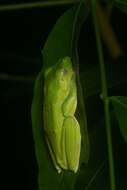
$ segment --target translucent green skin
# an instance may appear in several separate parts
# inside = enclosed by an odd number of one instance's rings
[[[44,120],[44,127],[46,139],[52,159],[55,167],[59,174],[62,169],[68,170],[72,170],[73,172],[77,172],[79,164],[81,141],[80,127],[74,115],[76,110],[77,102],[77,92],[75,78],[75,74],[73,70],[71,61],[69,57],[64,58],[59,60],[57,64],[45,72],[44,93],[44,108],[43,112]]]

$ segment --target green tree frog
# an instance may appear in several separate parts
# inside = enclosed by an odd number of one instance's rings
[[[70,170],[74,172],[77,172],[79,166],[79,162],[81,145],[81,139],[80,126],[75,116],[75,113],[77,105],[77,91],[75,78],[75,74],[72,67],[72,63],[70,57],[65,57],[59,60],[54,66],[45,71],[44,78],[44,103],[43,110],[44,128],[46,140],[49,150],[52,159],[55,167],[59,174],[63,170]]]

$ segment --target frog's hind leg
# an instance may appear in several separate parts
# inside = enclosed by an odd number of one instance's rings
[[[81,140],[80,127],[75,117],[74,116],[65,117],[65,119],[63,124],[62,137],[61,141],[62,145],[62,148],[61,148],[63,152],[62,153],[66,158],[68,169],[73,171],[76,172],[77,172],[79,164],[80,152],[81,144]]]
[[[55,167],[59,174],[60,173],[61,173],[62,170],[61,169],[59,165],[58,165],[55,157],[51,147],[50,142],[48,139],[48,137],[46,137],[46,141],[49,149],[52,160]]]

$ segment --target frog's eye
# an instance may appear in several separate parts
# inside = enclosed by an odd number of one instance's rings
[[[62,68],[59,73],[59,78],[61,82],[65,82],[66,79],[68,75],[66,74],[68,74],[68,70],[66,68]]]
[[[61,72],[61,75],[64,77],[68,72],[69,71],[65,68],[63,68]]]

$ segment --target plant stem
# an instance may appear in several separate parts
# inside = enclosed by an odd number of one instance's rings
[[[60,0],[55,0],[53,1],[47,1],[39,2],[23,3],[14,4],[2,5],[0,7],[0,11],[9,11],[23,9],[39,8],[40,7],[56,6],[71,4],[77,3],[81,1],[79,0],[74,0],[76,1],[72,0],[64,0],[58,1]]]
[[[109,103],[107,87],[107,83],[105,69],[103,54],[101,40],[100,34],[100,30],[98,21],[96,9],[97,7],[96,0],[92,0],[92,9],[93,19],[95,31],[97,45],[99,61],[100,65],[101,83],[104,106],[105,120],[105,121],[107,137],[108,151],[109,166],[110,178],[110,189],[112,190],[116,190],[115,179],[114,165],[113,156],[112,144],[111,131],[110,113],[109,110]]]

